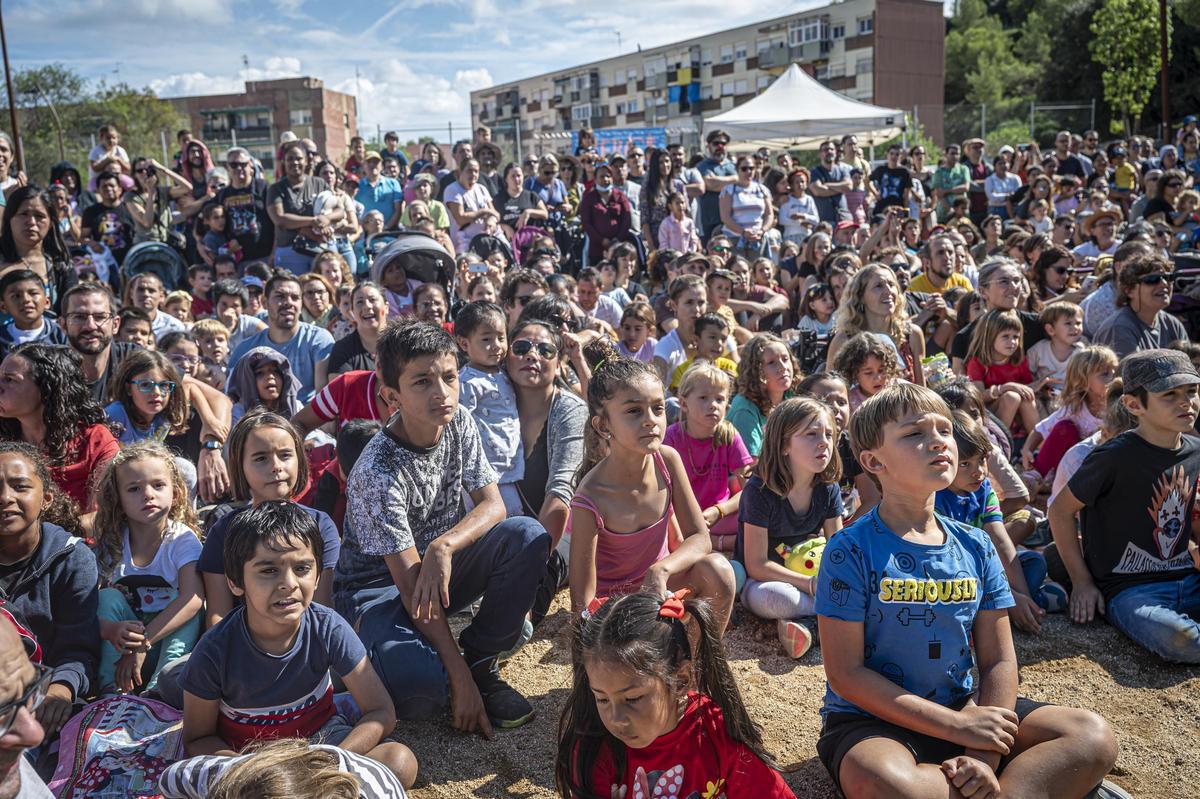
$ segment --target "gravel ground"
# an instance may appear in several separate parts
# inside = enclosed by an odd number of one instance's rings
[[[1111,779],[1140,799],[1192,799],[1200,789],[1200,764],[1195,739],[1200,727],[1200,668],[1168,665],[1138,649],[1105,623],[1076,628],[1061,616],[1051,616],[1039,638],[1018,633],[1016,644],[1021,668],[1021,693],[1033,699],[1091,709],[1106,717],[1115,730],[1122,750]],[[422,771],[412,798],[553,797],[553,767],[557,723],[570,686],[568,621],[565,591],[531,642],[504,667],[504,676],[531,700],[539,715],[521,730],[498,732],[492,741],[456,732],[447,722],[401,723],[396,734],[416,752]],[[764,728],[765,738],[798,798],[824,799],[839,796],[815,755],[824,678],[818,649],[796,662],[782,656],[772,626],[753,619],[739,606],[726,640],[729,657],[752,715]]]

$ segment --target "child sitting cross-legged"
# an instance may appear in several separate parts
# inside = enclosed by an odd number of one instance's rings
[[[1044,381],[1035,381],[1022,345],[1023,328],[1020,317],[1012,310],[993,309],[984,314],[976,324],[969,346],[965,368],[968,378],[984,393],[988,407],[1006,425],[1013,427],[1016,421],[1020,422],[1027,434],[1033,431],[1040,418],[1036,395]]]
[[[677,588],[690,588],[713,603],[718,633],[722,635],[731,613],[736,581],[729,561],[712,551],[707,527],[679,453],[662,443],[666,429],[664,388],[653,368],[641,361],[613,356],[605,360],[593,373],[588,385],[589,426],[578,488],[571,504],[570,588],[573,613],[581,613],[596,600],[642,588],[662,598]]]
[[[817,557],[804,554],[803,545],[831,536],[842,528],[843,508],[839,484],[840,460],[837,448],[838,431],[834,409],[813,397],[787,399],[773,410],[766,425],[762,452],[754,475],[743,490],[739,514],[739,531],[735,557],[745,565],[748,579],[741,595],[743,604],[758,617],[777,621],[777,634],[789,657],[800,658],[813,644],[811,627],[799,620],[812,618],[817,580]]]
[[[816,605],[827,683],[818,755],[847,798],[891,796],[919,799],[953,796],[1079,797],[1120,795],[1096,791],[1117,757],[1117,744],[1106,722],[1091,712],[1037,703],[1017,696],[1017,664],[1007,611],[1013,602],[1002,564],[986,533],[935,513],[935,494],[952,484],[959,465],[950,409],[934,392],[914,385],[898,384],[869,399],[850,420],[851,439],[863,469],[881,483],[882,497],[876,508],[832,538],[824,553],[818,577]]]
[[[1100,614],[1132,640],[1166,660],[1200,664],[1200,622],[1196,618],[1200,584],[1200,557],[1192,528],[1200,466],[1200,441],[1191,435],[1200,406],[1197,394],[1200,375],[1185,354],[1173,350],[1155,349],[1132,353],[1122,361],[1123,404],[1138,419],[1136,429],[1117,435],[1094,449],[1055,498],[1047,511],[1056,547],[1071,580],[1070,610],[1073,621],[1084,624]],[[1081,510],[1081,537],[1076,534],[1075,514]]]
[[[182,735],[186,755],[236,755],[247,743],[282,738],[307,738],[313,743],[329,743],[386,764],[406,787],[414,783],[417,766],[415,757],[404,744],[382,741],[393,730],[396,719],[393,703],[353,629],[338,613],[313,601],[322,562],[323,542],[315,520],[302,507],[286,501],[267,501],[237,516],[228,528],[224,550],[225,570],[232,591],[244,601],[197,642],[183,674],[184,704]],[[335,706],[331,672],[336,672],[350,693],[356,709]]]
[[[1046,477],[1055,469],[1065,453],[1078,442],[1092,435],[1100,428],[1104,412],[1107,387],[1116,374],[1118,363],[1117,355],[1108,347],[1096,345],[1082,347],[1070,356],[1059,408],[1038,423],[1023,445],[1021,453],[1023,467],[1035,469],[1039,477]]]
[[[1030,550],[1019,552],[1005,528],[999,501],[987,477],[987,459],[992,446],[986,431],[965,411],[956,409],[953,413],[953,433],[958,452],[958,471],[950,486],[937,492],[935,506],[938,512],[950,518],[983,530],[988,534],[1002,562],[1015,603],[1009,615],[1018,628],[1031,633],[1040,632],[1040,622],[1046,611],[1063,610],[1066,604],[1066,592],[1059,584],[1046,581],[1046,565],[1044,557],[1038,552]]]

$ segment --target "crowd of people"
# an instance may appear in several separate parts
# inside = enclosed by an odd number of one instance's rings
[[[1097,713],[1019,698],[1013,629],[1037,636],[1049,612],[1083,624],[1102,618],[1163,662],[1200,663],[1200,559],[1193,527],[1200,468],[1200,346],[1192,343],[1186,265],[1200,241],[1200,131],[1188,116],[1173,143],[1057,133],[1052,148],[888,144],[872,165],[854,136],[823,142],[811,167],[796,152],[740,151],[724,131],[709,131],[702,156],[679,144],[601,157],[588,130],[572,154],[542,153],[508,164],[484,127],[446,153],[431,142],[412,161],[392,132],[377,151],[357,137],[344,165],[323,157],[313,141],[284,135],[274,176],[239,146],[220,161],[185,130],[173,166],[128,154],[106,124],[84,173],[65,161],[44,177],[17,172],[10,138],[0,133],[0,304],[0,796],[45,797],[65,724],[88,703],[144,695],[181,710],[184,755],[158,781],[165,797],[402,797],[420,773],[414,752],[393,737],[396,720],[449,716],[455,729],[487,736],[526,725],[538,708],[503,678],[501,665],[533,637],[561,591],[569,593],[573,682],[560,725],[555,780],[561,796],[792,797],[744,703],[720,642],[736,613],[770,623],[791,658],[818,648],[828,676],[817,753],[846,797],[1125,796],[1105,778],[1118,756],[1114,732]],[[415,237],[455,262],[447,281],[422,281],[386,255],[388,242]],[[147,241],[172,249],[188,266],[177,276],[135,267],[130,252]]]

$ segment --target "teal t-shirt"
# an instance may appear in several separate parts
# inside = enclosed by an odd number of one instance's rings
[[[961,495],[948,488],[940,490],[935,494],[935,510],[939,513],[966,524],[980,528],[987,523],[1004,521],[998,498],[989,481],[985,478],[979,488],[969,494]]]
[[[741,394],[737,394],[732,401],[726,416],[727,420],[731,423],[740,435],[751,457],[758,458],[760,454],[763,440],[763,433],[766,422],[766,415],[749,399]]]

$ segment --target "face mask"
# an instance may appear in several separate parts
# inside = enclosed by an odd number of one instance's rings
[[[602,193],[607,193],[611,191],[613,187],[611,184],[606,186],[596,183],[595,186],[598,191]]]

